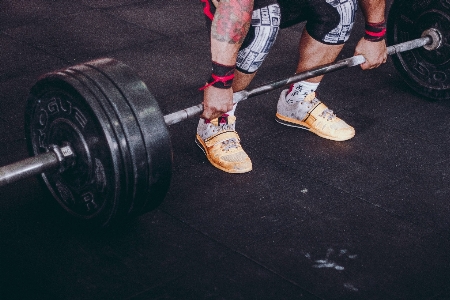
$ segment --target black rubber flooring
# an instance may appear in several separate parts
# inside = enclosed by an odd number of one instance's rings
[[[390,60],[378,69],[363,72],[357,67],[327,75],[319,89],[320,98],[342,118],[355,127],[357,135],[348,142],[335,142],[322,139],[308,132],[283,126],[274,121],[279,90],[241,102],[237,110],[238,130],[245,148],[253,160],[254,171],[241,175],[226,174],[212,167],[194,143],[197,119],[191,119],[169,127],[173,144],[174,166],[171,186],[163,205],[132,222],[100,236],[62,227],[48,203],[53,201],[34,177],[0,188],[0,299],[434,299],[450,299],[450,136],[450,102],[427,100],[412,93],[402,80]],[[199,1],[79,0],[5,0],[0,2],[0,166],[28,157],[24,132],[24,108],[29,89],[41,74],[99,57],[113,57],[131,66],[147,85],[157,99],[164,114],[200,103],[203,98],[198,89],[209,76],[209,44]],[[252,86],[292,75],[295,69],[297,45],[302,24],[282,31],[274,49],[261,69]],[[340,58],[351,56],[362,31],[362,17],[358,14],[358,23]]]

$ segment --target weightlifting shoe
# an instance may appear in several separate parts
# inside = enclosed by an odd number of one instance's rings
[[[252,170],[252,164],[250,159],[240,144],[240,138],[234,129],[235,117],[233,116],[227,116],[209,121],[200,119],[195,142],[202,150],[205,154],[207,158],[213,166],[223,171],[230,173],[245,173]]]
[[[285,98],[289,90],[283,90],[280,96],[277,106],[276,121],[284,125],[295,127],[308,130],[324,138],[336,141],[344,141],[352,138],[355,134],[355,129],[335,115],[332,110],[328,109],[321,101],[316,98],[315,91],[307,95],[304,100],[297,102],[293,100],[289,101]]]

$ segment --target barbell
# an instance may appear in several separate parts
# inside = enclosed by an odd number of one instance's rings
[[[38,174],[60,206],[83,225],[91,227],[104,227],[142,214],[160,206],[169,188],[173,163],[171,144],[167,126],[198,115],[203,109],[202,104],[197,105],[163,116],[155,99],[146,86],[127,65],[114,59],[104,58],[81,64],[47,74],[41,77],[31,89],[26,108],[25,125],[27,144],[32,157],[0,168],[0,186]],[[394,20],[387,40],[395,43],[387,48],[390,55],[395,54],[394,63],[406,81],[416,92],[433,99],[450,99],[448,78],[450,55],[446,20],[442,20],[442,14],[433,12],[415,12],[420,16],[415,18],[409,7],[409,15],[401,17],[408,5],[401,1],[394,3],[388,18]],[[251,89],[233,93],[233,99],[235,103],[299,81],[362,64],[365,60],[363,56],[359,55],[329,64]],[[411,19],[426,20],[419,26],[406,26]],[[409,37],[415,38],[405,41]]]

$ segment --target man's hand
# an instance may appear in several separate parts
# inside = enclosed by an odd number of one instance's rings
[[[355,49],[355,55],[363,55],[367,61],[359,66],[364,70],[376,68],[387,61],[387,50],[385,40],[383,40],[376,42],[367,41],[366,39],[362,38],[358,43]]]
[[[204,109],[201,117],[206,119],[211,120],[215,119],[221,116],[225,113],[233,109],[233,92],[232,88],[224,89],[217,88],[213,86],[208,86],[204,91],[204,99],[203,103]]]

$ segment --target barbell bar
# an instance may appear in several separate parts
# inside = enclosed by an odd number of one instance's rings
[[[172,157],[168,126],[200,114],[204,107],[200,104],[163,116],[155,100],[143,82],[137,78],[129,67],[112,59],[101,59],[47,74],[40,79],[31,90],[26,113],[26,132],[28,144],[32,157],[0,168],[0,186],[39,174],[62,208],[89,226],[103,227],[115,222],[144,213],[157,207],[163,200],[170,184]],[[233,102],[236,103],[299,81],[362,64],[366,61],[363,56],[357,55],[248,90],[233,93]],[[389,55],[424,47],[429,52],[442,46],[442,35],[439,30],[431,28],[424,31],[422,37],[387,47]]]
[[[233,94],[233,102],[236,103],[247,99],[297,82],[343,69],[363,64],[366,61],[363,55],[357,55],[352,57],[340,60],[336,62],[324,65],[299,73],[287,78],[265,84],[250,90],[242,90]],[[407,51],[421,47],[427,46],[427,50],[431,51],[437,49],[441,44],[441,34],[435,29],[431,28],[423,32],[421,38],[416,39],[387,47],[387,51],[388,55],[392,55],[398,53]],[[168,126],[198,115],[203,111],[203,105],[199,104],[164,116],[165,122]]]

